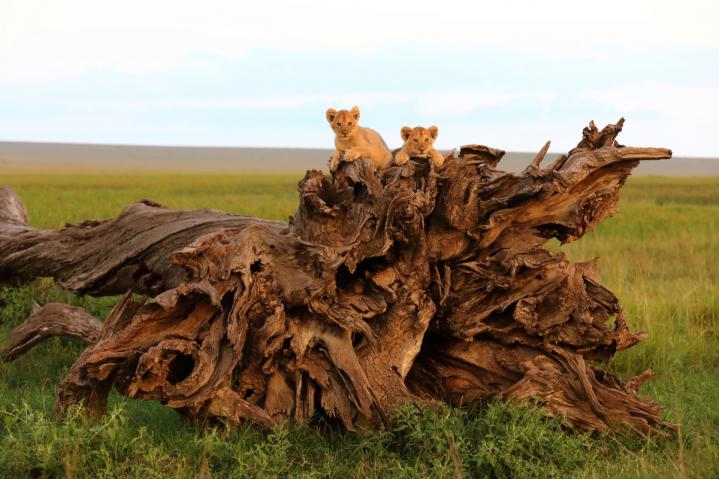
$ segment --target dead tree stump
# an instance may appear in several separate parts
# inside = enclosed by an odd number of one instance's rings
[[[667,427],[655,402],[636,393],[649,371],[625,383],[600,367],[619,351],[640,342],[646,335],[630,333],[616,296],[596,280],[594,262],[575,263],[543,247],[551,237],[565,243],[577,240],[617,209],[618,191],[639,161],[671,158],[670,149],[624,147],[614,141],[624,120],[600,130],[590,123],[577,147],[545,168],[540,168],[549,143],[522,173],[512,174],[494,169],[505,152],[478,145],[464,146],[437,170],[424,158],[377,173],[366,159],[341,165],[331,182],[319,171],[309,171],[299,184],[300,204],[289,224],[235,216],[211,210],[186,211],[167,209],[147,200],[130,206],[115,220],[86,222],[54,231],[30,229],[22,202],[7,188],[0,196],[0,280],[19,283],[40,276],[52,276],[69,291],[99,295],[128,291],[102,324],[56,304],[51,312],[38,310],[13,335],[4,357],[10,361],[47,335],[36,330],[52,322],[52,334],[75,333],[90,342],[57,389],[57,411],[82,402],[94,416],[103,413],[110,388],[135,399],[157,400],[192,417],[237,423],[246,420],[269,426],[288,418],[300,423],[318,414],[338,419],[347,430],[385,426],[396,407],[409,402],[442,400],[456,406],[470,407],[497,398],[541,402],[549,414],[563,416],[576,428],[604,430],[620,426],[648,432]],[[157,295],[149,301],[135,302],[129,292]]]

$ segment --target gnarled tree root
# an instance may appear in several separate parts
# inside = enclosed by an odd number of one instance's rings
[[[525,170],[517,175],[494,169],[505,152],[479,145],[464,146],[437,170],[424,158],[377,173],[367,160],[341,164],[331,183],[320,171],[309,171],[299,185],[300,205],[288,224],[238,217],[210,210],[190,211],[172,210],[147,202],[129,206],[117,220],[87,223],[52,232],[28,228],[21,201],[0,215],[0,249],[0,278],[17,282],[48,274],[73,291],[106,294],[122,289],[159,295],[146,302],[134,302],[128,291],[99,329],[95,322],[90,344],[58,387],[58,411],[80,402],[87,405],[91,414],[102,414],[110,388],[137,399],[155,399],[190,416],[238,423],[246,419],[268,427],[287,418],[302,423],[318,413],[336,419],[347,429],[384,426],[397,406],[408,402],[443,400],[455,406],[471,407],[496,398],[542,402],[549,414],[563,416],[576,428],[601,430],[623,427],[650,433],[672,426],[661,419],[659,405],[635,392],[651,371],[624,383],[599,367],[618,352],[639,342],[646,336],[629,332],[617,298],[596,280],[593,263],[573,263],[543,247],[547,240],[575,241],[617,209],[618,191],[639,161],[672,157],[667,149],[623,147],[615,142],[624,120],[599,131],[591,122],[577,147],[542,170],[548,143]],[[17,338],[36,338],[41,324],[35,314],[19,327]],[[35,339],[13,339],[5,358],[13,359]]]

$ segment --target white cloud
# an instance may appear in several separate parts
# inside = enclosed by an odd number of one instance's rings
[[[669,84],[642,82],[609,88],[590,90],[584,93],[586,97],[596,100],[610,108],[630,112],[654,112],[666,117],[679,119],[683,117],[687,120],[713,118],[719,108],[719,86],[689,86]]]
[[[719,4],[712,1],[636,1],[610,0],[597,4],[567,0],[548,2],[523,1],[485,2],[446,0],[440,3],[432,2],[369,0],[361,2],[339,2],[335,0],[240,2],[235,1],[131,0],[112,2],[93,0],[68,0],[61,2],[38,0],[3,0],[0,4],[0,82],[43,80],[78,74],[93,68],[102,68],[129,73],[142,73],[161,70],[187,63],[193,54],[204,53],[237,56],[254,47],[273,47],[308,50],[373,51],[395,43],[464,47],[480,45],[522,49],[560,57],[564,55],[592,55],[591,46],[612,45],[639,49],[682,45],[719,47],[719,39],[714,24],[719,12]]]
[[[505,106],[515,103],[538,103],[547,108],[556,100],[557,94],[551,91],[537,91],[479,88],[441,88],[428,90],[378,91],[354,92],[350,94],[298,94],[257,95],[241,97],[215,97],[173,98],[151,99],[143,101],[101,100],[93,102],[92,108],[105,108],[120,112],[142,112],[173,109],[184,110],[264,110],[275,111],[298,110],[309,106],[320,109],[332,106],[336,108],[349,108],[355,104],[367,109],[388,105],[404,104],[422,115],[433,117],[468,113],[478,109]]]
[[[616,111],[616,116],[625,115],[630,121],[633,114],[641,119],[635,130],[629,129],[621,141],[639,146],[657,143],[657,139],[666,142],[666,146],[681,154],[697,156],[710,155],[716,156],[719,152],[719,146],[716,141],[717,124],[716,113],[719,109],[719,86],[690,86],[656,83],[637,83],[609,88],[587,91],[584,96],[599,102],[611,110]]]
[[[360,105],[364,108],[372,108],[383,105],[409,102],[414,98],[410,95],[403,92],[379,91],[375,92],[368,91],[349,94],[286,94],[225,97],[162,98],[139,101],[111,100],[100,100],[92,102],[92,109],[106,109],[116,112],[145,112],[161,110],[259,110],[278,111],[297,110],[310,106],[321,109],[332,106],[336,108],[349,108],[355,104]]]
[[[447,115],[468,113],[476,109],[504,106],[517,102],[538,102],[547,108],[557,97],[556,93],[549,91],[510,90],[506,89],[454,88],[445,88],[423,92],[415,97],[416,108],[420,113],[428,115]]]

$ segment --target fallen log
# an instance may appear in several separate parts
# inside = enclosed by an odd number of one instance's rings
[[[442,400],[460,407],[473,407],[495,398],[541,402],[549,414],[561,416],[577,428],[604,430],[619,426],[650,433],[671,426],[661,419],[659,405],[635,392],[651,371],[625,383],[601,368],[614,354],[645,339],[644,333],[630,333],[617,298],[596,280],[593,263],[575,263],[543,247],[549,239],[574,242],[617,209],[618,191],[639,161],[671,158],[670,149],[625,147],[614,141],[624,121],[599,130],[591,122],[577,147],[542,169],[548,143],[524,171],[515,175],[495,169],[505,152],[479,145],[464,146],[438,169],[421,157],[378,173],[366,159],[341,164],[331,182],[320,171],[309,171],[299,184],[300,204],[288,224],[238,217],[208,210],[193,212],[166,209],[147,202],[130,206],[119,218],[51,231],[29,229],[17,208],[0,218],[16,218],[0,225],[0,263],[0,279],[25,282],[35,276],[50,275],[71,291],[105,294],[123,289],[159,295],[146,302],[135,302],[129,293],[122,298],[58,387],[57,409],[60,413],[73,404],[84,403],[92,415],[102,414],[111,387],[132,398],[157,400],[192,417],[236,423],[246,420],[269,426],[288,418],[300,423],[319,415],[336,419],[347,429],[385,426],[396,407],[407,402]]]
[[[115,220],[88,220],[76,225],[70,224],[59,230],[43,230],[30,227],[24,204],[10,188],[1,188],[0,195],[0,282],[11,284],[27,282],[39,277],[53,277],[62,288],[75,293],[99,296],[121,294],[128,290],[138,293],[154,295],[178,285],[187,278],[183,269],[171,263],[171,254],[205,234],[224,229],[260,224],[278,232],[286,227],[286,223],[234,215],[211,209],[181,210],[166,208],[149,199],[128,205]]]

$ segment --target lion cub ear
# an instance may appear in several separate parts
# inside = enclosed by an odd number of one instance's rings
[[[438,127],[433,125],[428,128],[428,130],[433,140],[437,140],[436,139],[438,135]]]
[[[337,112],[335,109],[331,108],[329,108],[326,112],[326,118],[329,123],[333,122],[337,114]]]
[[[355,120],[358,120],[360,116],[360,111],[358,106],[353,106],[351,110],[351,114],[352,114]]]
[[[402,140],[406,142],[413,130],[412,128],[408,126],[403,126],[400,131]]]

